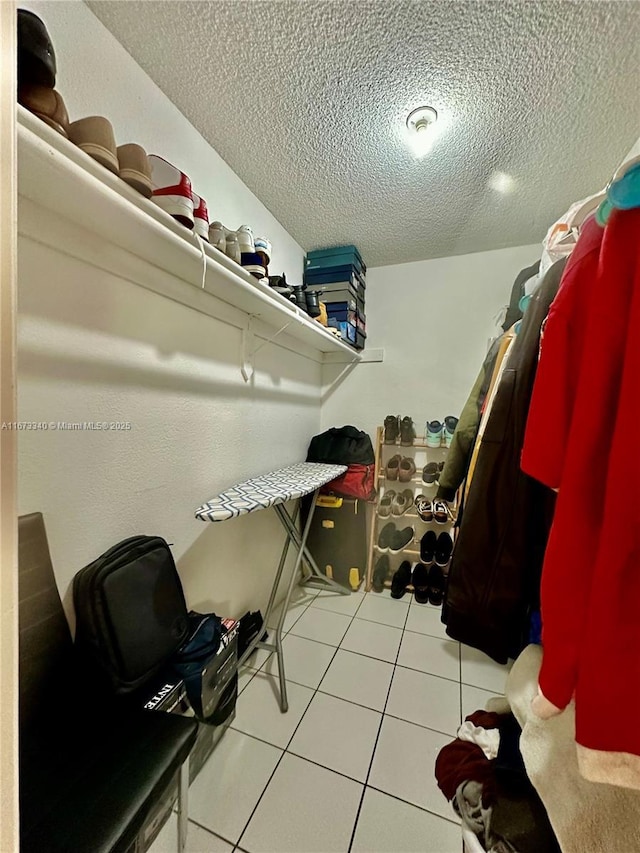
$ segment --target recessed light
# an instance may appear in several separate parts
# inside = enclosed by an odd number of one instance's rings
[[[515,186],[515,182],[514,178],[506,173],[500,171],[496,171],[489,177],[488,184],[489,188],[501,194],[508,194],[514,190]]]
[[[438,115],[436,110],[429,106],[423,106],[413,110],[408,116],[406,120],[406,125],[409,137],[409,143],[416,156],[420,157],[427,153],[431,149],[433,142],[433,136],[432,125],[437,121]]]

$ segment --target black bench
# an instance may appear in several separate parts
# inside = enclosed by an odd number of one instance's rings
[[[188,757],[197,735],[196,721],[171,714],[133,709],[116,700],[108,701],[92,692],[86,670],[77,658],[55,581],[42,514],[36,513],[19,518],[20,732],[20,853],[131,853],[145,850],[154,835],[148,835],[151,819],[160,802],[178,785],[178,851],[183,850],[187,821]]]

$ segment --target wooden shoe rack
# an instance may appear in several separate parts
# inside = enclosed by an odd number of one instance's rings
[[[398,530],[411,525],[415,531],[414,539],[399,554],[389,554],[390,570],[389,578],[385,582],[385,587],[390,587],[392,576],[403,560],[409,560],[412,565],[420,561],[420,540],[429,529],[433,529],[435,533],[448,532],[452,535],[452,529],[456,519],[458,501],[448,502],[452,515],[446,524],[441,524],[434,521],[426,522],[421,519],[414,506],[402,515],[391,515],[381,518],[378,514],[379,504],[388,488],[399,492],[408,488],[413,491],[414,497],[421,494],[434,501],[439,484],[426,485],[422,479],[422,469],[429,462],[444,462],[448,451],[447,447],[428,447],[423,439],[414,439],[413,445],[403,446],[398,442],[394,444],[384,444],[384,427],[377,427],[375,455],[376,461],[376,483],[377,491],[370,528],[366,581],[366,591],[371,590],[375,565],[382,554],[378,549],[377,544],[380,531],[388,522],[393,522]],[[402,483],[397,480],[387,481],[385,474],[387,462],[396,454],[413,458],[416,466],[416,471],[410,482]],[[413,594],[413,585],[408,585],[407,590]]]

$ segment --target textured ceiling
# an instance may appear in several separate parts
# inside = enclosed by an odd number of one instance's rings
[[[88,5],[178,107],[304,248],[355,242],[369,265],[374,266],[536,242],[571,202],[601,188],[640,133],[640,2],[536,2],[471,2],[384,0],[189,2],[98,2]],[[409,110],[426,103],[440,113],[434,147],[424,159],[416,159],[406,144],[404,123]],[[494,187],[497,173],[509,176],[510,192],[501,194]]]

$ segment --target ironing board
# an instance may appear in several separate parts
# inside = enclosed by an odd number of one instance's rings
[[[291,542],[298,549],[282,609],[275,632],[275,643],[261,641],[262,630],[245,651],[237,663],[239,669],[257,647],[277,652],[281,712],[287,712],[288,706],[282,644],[282,630],[289,602],[303,558],[310,572],[302,583],[314,587],[329,588],[346,595],[351,594],[349,590],[336,583],[321,572],[305,546],[315,507],[315,500],[321,487],[347,471],[347,466],[306,462],[295,464],[243,482],[212,498],[197,509],[195,515],[200,521],[219,522],[273,507],[287,533],[264,618],[264,626],[268,624]],[[289,501],[298,499],[313,493],[310,511],[302,532],[298,531],[296,523],[300,508],[299,500],[292,514],[283,506]]]

